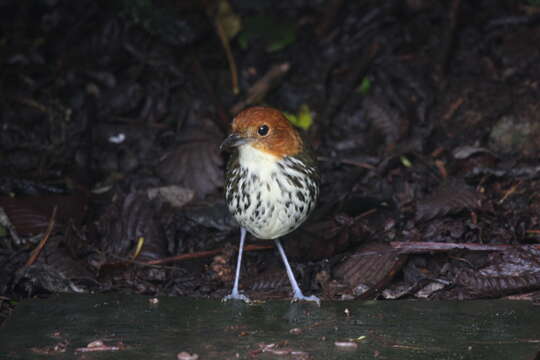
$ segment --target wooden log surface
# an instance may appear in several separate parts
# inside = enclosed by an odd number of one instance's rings
[[[173,297],[164,297],[153,300],[148,297],[110,294],[106,295],[59,295],[44,299],[34,299],[21,302],[10,319],[0,329],[0,359],[176,359],[178,353],[197,354],[200,359],[464,359],[534,359],[540,349],[540,308],[527,301],[489,300],[460,302],[420,301],[323,302],[320,308],[312,304],[291,304],[287,302],[273,301],[252,305],[234,302],[224,303],[214,300]]]

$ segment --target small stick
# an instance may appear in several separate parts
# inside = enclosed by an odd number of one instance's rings
[[[331,126],[332,122],[340,108],[344,105],[358,83],[367,74],[370,65],[377,55],[381,47],[380,43],[378,41],[374,40],[365,52],[357,59],[352,62],[353,66],[348,75],[348,79],[344,81],[339,92],[328,99],[324,107],[323,113],[321,117],[320,126],[317,131],[317,138],[320,138],[321,128],[326,129]]]
[[[144,262],[139,262],[140,264],[145,265],[157,265],[180,261],[188,260],[192,259],[203,258],[213,256],[224,252],[224,248],[212,250],[203,251],[192,253],[179,255],[160,259],[152,260]],[[246,245],[243,251],[248,251],[265,250],[273,248],[273,245]]]
[[[24,267],[28,267],[33,265],[43,249],[49,238],[54,228],[56,220],[57,206],[55,206],[52,213],[47,229],[43,237],[38,244],[31,254]]]
[[[440,174],[442,178],[447,179],[448,177],[448,173],[445,166],[444,162],[441,160],[435,160],[435,165],[439,171],[439,175]]]
[[[521,185],[522,181],[519,181],[517,184],[513,185],[510,189],[506,191],[502,198],[497,202],[500,204],[501,204],[509,197],[516,192],[518,187]]]
[[[427,242],[390,242],[390,245],[395,249],[400,250],[400,253],[406,254],[417,253],[440,252],[445,252],[453,250],[487,251],[505,251],[514,248],[519,248],[520,246],[501,244],[488,245],[471,243],[449,243]],[[540,250],[540,245],[534,245],[532,246]],[[528,248],[530,245],[526,245]]]
[[[238,95],[239,91],[238,80],[238,75],[236,63],[230,47],[229,41],[225,32],[218,20],[215,24],[216,26],[218,34],[223,46],[229,66],[231,77],[232,91],[234,95]]]
[[[323,13],[323,17],[321,22],[316,26],[315,31],[320,38],[325,36],[327,34],[334,24],[341,8],[345,2],[342,0],[333,0],[326,3]]]
[[[459,24],[459,13],[461,4],[461,0],[453,0],[450,6],[449,23],[445,33],[443,42],[442,49],[440,49],[439,56],[436,67],[439,77],[442,78],[446,76],[451,54],[456,36],[456,32]]]
[[[456,112],[461,106],[465,101],[466,100],[462,97],[459,98],[451,104],[445,114],[442,116],[443,120],[448,121],[453,117]]]
[[[234,115],[235,115],[248,105],[251,105],[263,99],[269,91],[273,89],[290,69],[290,63],[282,63],[272,66],[270,69],[263,77],[256,81],[254,85],[248,90],[246,98],[233,106],[229,111]]]
[[[228,133],[230,125],[229,115],[228,115],[219,98],[215,92],[211,84],[205,71],[196,57],[192,64],[193,69],[203,88],[207,93],[211,101],[215,107],[217,112],[217,119],[213,119],[216,124],[224,134]]]
[[[340,164],[350,165],[356,167],[363,168],[371,170],[376,169],[376,167],[368,163],[364,162],[360,162],[348,159],[331,158],[329,157],[319,156],[318,155],[317,160],[327,162],[336,162]]]

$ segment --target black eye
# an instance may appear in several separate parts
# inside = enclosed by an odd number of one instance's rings
[[[269,128],[267,125],[261,125],[258,129],[258,134],[262,136],[266,136],[268,134]]]

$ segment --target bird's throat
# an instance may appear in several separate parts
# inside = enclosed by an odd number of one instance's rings
[[[279,157],[271,153],[260,150],[254,147],[250,144],[246,144],[238,148],[239,163],[241,167],[249,168],[253,172],[263,176],[267,173],[268,174],[275,170],[280,159]]]

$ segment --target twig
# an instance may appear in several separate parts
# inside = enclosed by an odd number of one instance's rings
[[[316,27],[315,32],[320,38],[326,35],[334,24],[336,20],[338,14],[344,3],[344,0],[332,0],[327,2],[323,12],[322,13],[322,20]]]
[[[256,103],[264,98],[268,92],[275,87],[290,69],[290,63],[281,63],[271,67],[269,71],[261,78],[248,90],[246,98],[233,106],[230,111],[234,115],[241,111],[244,107]]]
[[[219,37],[221,41],[226,54],[227,59],[231,75],[231,79],[232,91],[235,96],[239,93],[238,80],[238,75],[236,63],[231,51],[229,41],[221,24],[217,20],[215,23]]]
[[[330,158],[331,157],[318,156],[317,159],[318,161],[329,162],[335,162],[340,164],[349,165],[361,168],[363,168],[371,170],[376,169],[376,166],[370,164],[365,162],[360,162],[348,159]]]
[[[14,98],[14,100],[33,109],[44,113],[48,113],[50,111],[48,107],[40,103],[36,100],[31,98]]]
[[[377,209],[375,208],[366,211],[355,217],[354,220],[358,220],[362,218],[366,217],[372,214],[377,212]]]
[[[493,168],[475,167],[465,175],[466,178],[475,177],[488,177],[501,178],[505,177],[512,178],[523,178],[529,180],[540,178],[540,164],[535,166],[531,166],[516,168],[507,169],[499,168]]]
[[[216,27],[216,31],[224,49],[227,59],[231,76],[231,81],[232,91],[236,96],[239,92],[238,81],[237,68],[234,57],[231,50],[228,37],[222,25],[219,20],[219,10],[220,9],[216,9],[216,5],[219,8],[219,2],[208,0],[203,0],[202,2],[205,9],[207,15],[212,21]]]
[[[195,74],[199,80],[204,89],[207,93],[217,112],[218,119],[214,119],[214,121],[222,131],[225,135],[229,131],[230,123],[229,117],[227,113],[220,100],[216,94],[208,78],[206,73],[202,67],[199,61],[195,58],[192,64]]]
[[[445,77],[447,70],[449,62],[450,55],[454,44],[455,34],[459,22],[458,20],[459,12],[461,4],[461,0],[452,0],[451,7],[449,17],[449,25],[446,32],[444,36],[443,48],[441,49],[439,58],[436,66],[437,68],[437,75],[441,78]]]
[[[33,265],[43,249],[51,234],[54,228],[56,220],[57,206],[55,206],[52,213],[48,226],[48,227],[43,237],[38,244],[31,254],[25,265],[25,267],[29,267],[29,266]]]
[[[317,137],[320,138],[320,132],[332,125],[332,122],[335,117],[335,115],[346,102],[361,79],[365,77],[371,63],[378,53],[381,47],[380,43],[374,40],[369,47],[367,51],[363,52],[358,59],[356,59],[351,63],[356,64],[349,74],[347,79],[338,92],[330,98],[325,105],[323,114],[321,118],[321,123],[317,130],[318,132]]]
[[[456,112],[461,106],[465,101],[466,100],[462,97],[460,97],[449,106],[448,109],[444,115],[442,116],[443,120],[448,121],[453,117]]]
[[[428,242],[390,242],[390,245],[395,249],[400,250],[400,253],[406,254],[436,252],[445,252],[455,250],[486,251],[484,252],[497,251],[504,251],[515,248],[526,247],[530,247],[531,245],[526,245],[518,246],[514,245],[498,244],[489,245],[470,243],[450,243]],[[535,248],[540,250],[540,245],[532,245]]]
[[[435,165],[439,171],[439,175],[440,174],[442,178],[447,179],[448,177],[448,173],[445,166],[444,162],[441,160],[435,160]]]
[[[154,265],[170,263],[172,262],[188,260],[213,256],[224,252],[223,248],[211,250],[179,255],[171,257],[153,260],[151,260],[144,262],[139,262],[140,264],[145,265]],[[244,251],[250,251],[265,250],[273,248],[273,245],[248,245],[244,247]]]
[[[519,181],[517,184],[513,185],[510,189],[506,191],[502,198],[498,201],[498,204],[502,204],[505,200],[516,192],[518,187],[521,185],[522,181]]]

